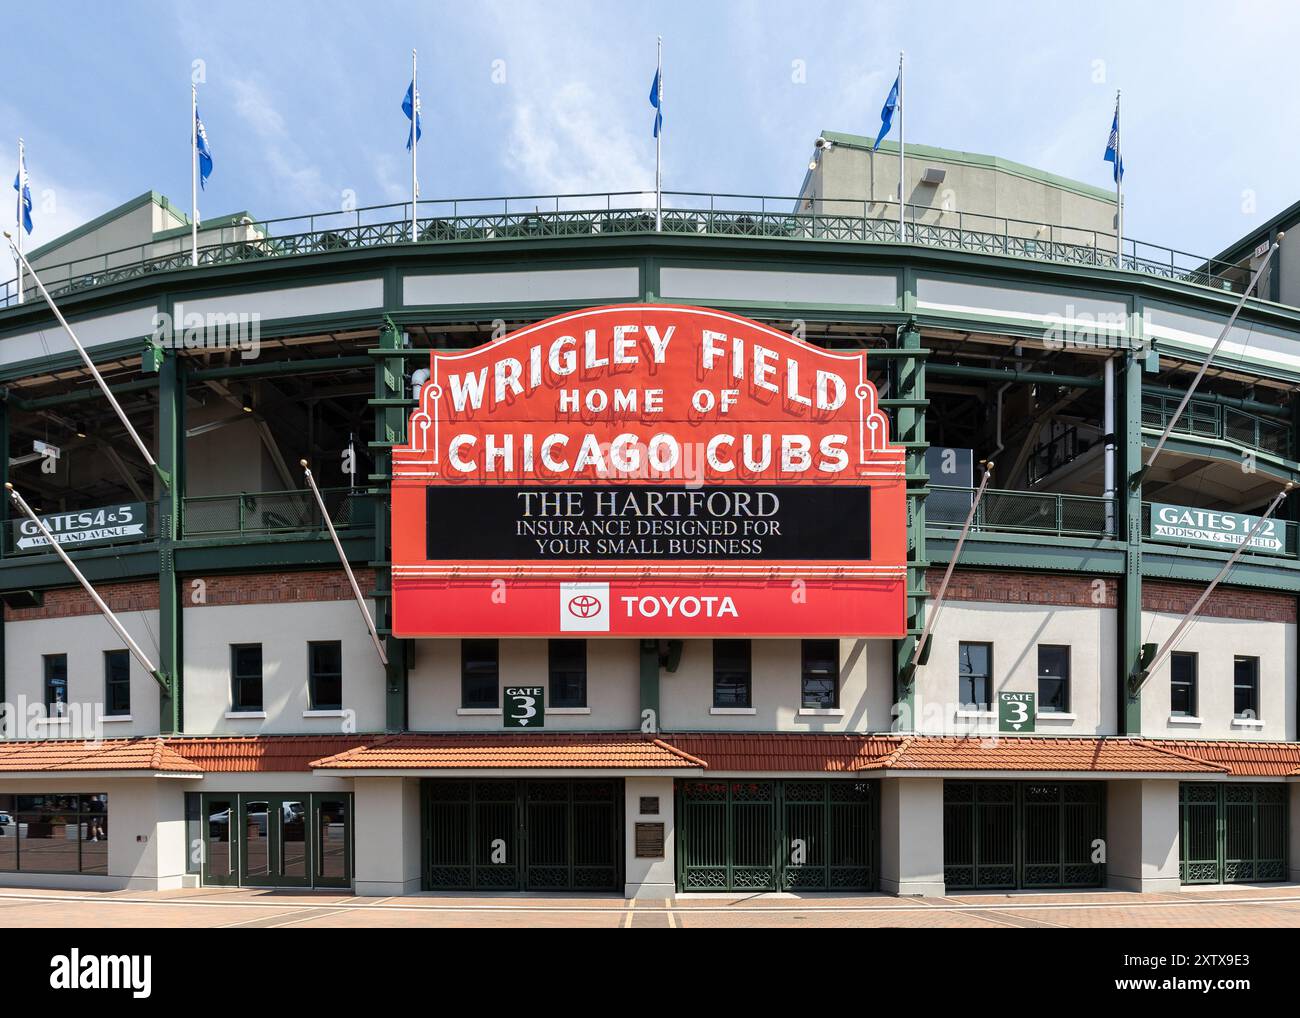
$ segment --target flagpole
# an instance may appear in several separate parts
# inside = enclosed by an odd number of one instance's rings
[[[197,122],[197,101],[196,84],[192,82],[191,137],[192,189],[192,212],[191,235],[192,244],[191,265],[197,267],[198,263],[197,238],[199,212],[197,206],[197,195],[198,191],[197,176],[198,131]]]
[[[18,175],[19,187],[16,204],[16,226],[17,246],[20,257],[16,260],[17,280],[17,303],[23,303],[23,271],[21,255],[23,248],[23,214],[24,202],[23,187],[27,184],[24,179],[25,171],[24,142],[20,137],[18,143],[19,168]]]
[[[417,62],[417,53],[413,47],[412,54],[412,68],[411,91],[412,104],[411,127],[411,153],[412,216],[410,238],[413,243],[417,240],[417,206],[418,190],[417,167],[418,133],[419,113],[418,88],[416,80]]]
[[[1123,269],[1122,253],[1123,235],[1122,175],[1122,162],[1119,121],[1120,91],[1117,89],[1117,96],[1115,116],[1116,130],[1116,147],[1115,172],[1117,211],[1116,215],[1117,233],[1117,267]]]
[[[660,126],[656,133],[656,231],[662,231],[662,163],[661,159],[662,137],[662,121],[657,121]],[[662,45],[662,36],[657,36],[657,68],[656,81],[658,102],[656,108],[656,118],[662,117],[663,101]]]
[[[904,123],[905,119],[904,86],[903,74],[904,70],[904,53],[900,50],[900,57],[898,79],[899,147],[899,172],[900,176],[898,193],[900,206],[899,217],[899,241],[904,242],[906,238],[905,231],[904,177],[905,171],[904,140]]]

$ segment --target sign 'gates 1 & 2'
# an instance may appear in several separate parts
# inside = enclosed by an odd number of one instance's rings
[[[748,319],[704,308],[637,304],[588,309],[550,319],[473,350],[431,353],[430,377],[409,420],[407,444],[393,449],[392,533],[393,629],[400,636],[898,636],[905,632],[905,490],[903,449],[889,443],[888,423],[867,373],[866,353],[822,350]]]

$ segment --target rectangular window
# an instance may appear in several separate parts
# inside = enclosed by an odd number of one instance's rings
[[[1038,645],[1038,686],[1037,711],[1045,713],[1068,713],[1070,708],[1070,647],[1063,645]]]
[[[340,641],[322,641],[308,643],[309,665],[309,701],[311,710],[342,710],[342,666]]]
[[[0,871],[10,872],[107,874],[108,843],[107,794],[58,793],[37,795],[0,795]]]
[[[560,708],[585,708],[587,704],[587,642],[580,639],[551,639],[548,644],[549,688],[550,706]]]
[[[1257,720],[1259,716],[1259,657],[1235,656],[1234,661],[1234,717],[1242,719]]]
[[[1197,657],[1195,653],[1171,653],[1170,666],[1170,689],[1171,715],[1197,717]]]
[[[125,650],[104,651],[105,691],[105,716],[126,716],[131,714],[130,697],[130,653]]]
[[[44,701],[48,717],[62,717],[66,715],[68,702],[67,667],[67,654],[62,654],[43,655]]]
[[[499,641],[486,639],[466,639],[461,641],[462,708],[473,709],[495,708],[499,706]]]
[[[964,643],[959,643],[959,702],[966,709],[985,711],[991,710],[992,698],[992,645],[988,643]]]
[[[839,707],[839,663],[840,645],[839,640],[801,640],[801,707],[815,709],[833,709]]]
[[[748,708],[752,706],[751,686],[752,682],[751,643],[747,640],[720,639],[712,641],[714,662],[713,705],[719,708]]]
[[[236,712],[259,712],[263,710],[263,664],[261,644],[246,644],[231,646],[232,696],[232,710]]]

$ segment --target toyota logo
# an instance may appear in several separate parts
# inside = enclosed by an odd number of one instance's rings
[[[567,606],[569,612],[577,618],[584,619],[592,618],[600,612],[602,606],[600,599],[592,595],[585,594],[575,596],[570,599]]]

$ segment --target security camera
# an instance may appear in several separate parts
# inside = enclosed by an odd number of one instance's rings
[[[815,148],[818,150],[828,150],[834,147],[834,143],[824,137],[820,136],[815,140]]]

